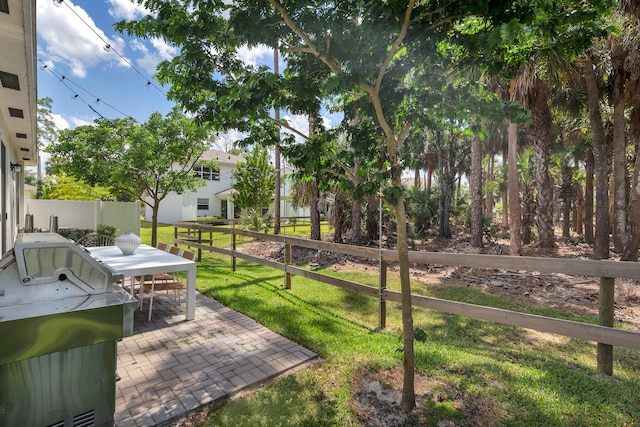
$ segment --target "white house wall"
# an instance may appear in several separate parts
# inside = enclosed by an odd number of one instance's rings
[[[232,188],[232,173],[236,164],[220,163],[219,181],[207,180],[206,185],[192,192],[187,192],[183,194],[171,193],[160,203],[158,214],[158,222],[164,224],[171,224],[175,221],[194,220],[198,217],[208,216],[221,217],[221,202],[227,199],[227,214],[226,219],[233,219],[234,206],[228,194],[228,190]],[[281,212],[283,216],[309,216],[309,208],[294,209],[287,201],[284,193],[281,199]],[[209,210],[197,209],[198,199],[208,199]],[[152,209],[146,205],[145,212],[145,221],[152,221]],[[291,182],[288,178],[283,188],[288,191],[292,188]]]

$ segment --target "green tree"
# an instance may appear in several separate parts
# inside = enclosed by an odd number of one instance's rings
[[[367,185],[377,188],[383,183],[383,196],[397,222],[397,248],[399,259],[402,300],[404,379],[401,407],[409,411],[415,406],[414,377],[414,337],[405,206],[402,187],[402,176],[405,165],[399,153],[408,136],[416,118],[433,105],[444,102],[439,84],[407,84],[412,80],[433,78],[430,67],[443,61],[439,46],[443,40],[465,37],[476,40],[476,46],[486,44],[490,37],[499,39],[503,24],[518,20],[533,21],[538,13],[538,2],[495,1],[490,3],[464,0],[439,2],[405,1],[335,1],[293,2],[245,0],[229,3],[222,1],[159,2],[154,0],[140,1],[153,13],[136,22],[118,24],[119,29],[144,37],[162,37],[180,48],[180,52],[172,61],[160,63],[158,75],[161,81],[172,85],[168,94],[201,119],[221,127],[246,130],[260,121],[276,121],[268,115],[274,106],[296,113],[304,113],[316,118],[324,99],[337,98],[345,115],[344,128],[358,119],[371,122],[379,135],[368,147],[358,147],[359,141],[351,141],[355,151],[366,149],[378,159],[376,171],[369,174]],[[263,44],[279,49],[288,64],[282,76],[274,74],[267,69],[247,66],[239,59],[238,50]],[[558,14],[558,20],[567,18],[547,2],[539,2]],[[474,50],[470,48],[465,54],[473,61],[478,59]]]
[[[46,97],[38,100],[37,119],[37,124],[38,146],[36,155],[37,165],[36,188],[37,186],[36,198],[40,198],[42,194],[43,188],[42,166],[40,160],[40,150],[52,143],[56,141],[58,130],[55,125],[52,115],[52,107],[53,99]]]
[[[235,206],[242,209],[248,209],[251,213],[256,212],[260,213],[262,209],[269,207],[274,200],[275,170],[269,163],[269,154],[267,148],[256,144],[251,152],[245,156],[246,163],[239,163],[233,171],[233,186],[234,191],[232,199]]]
[[[63,173],[58,175],[46,177],[42,186],[42,192],[40,198],[44,199],[63,200],[93,200],[97,199],[106,200],[115,200],[108,188],[97,186],[91,186],[81,181]]]
[[[160,203],[171,191],[180,194],[204,185],[204,181],[192,173],[192,167],[207,148],[209,130],[184,116],[177,107],[165,117],[156,112],[152,114],[146,123],[138,124],[132,118],[111,120],[105,119],[95,120],[94,124],[63,131],[56,142],[49,145],[46,150],[51,156],[51,168],[54,173],[65,173],[92,186],[99,185],[109,188],[113,194],[129,195],[152,208],[152,245],[157,243],[157,220]]]

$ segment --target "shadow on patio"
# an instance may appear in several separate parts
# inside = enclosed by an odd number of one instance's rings
[[[233,311],[214,300],[198,293],[196,297],[196,318],[192,321],[184,321],[184,304],[179,306],[172,298],[160,293],[155,296],[152,320],[148,322],[148,301],[143,312],[136,309],[134,323],[134,334],[118,343],[118,372],[122,379],[117,384],[115,421],[117,426],[150,426],[163,424],[183,417],[201,407],[232,396],[251,388],[316,358],[316,354],[273,332],[246,316]]]

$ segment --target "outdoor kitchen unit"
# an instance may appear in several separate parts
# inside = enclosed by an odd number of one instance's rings
[[[115,283],[123,277],[94,259],[85,249],[55,233],[34,233],[21,235],[13,250],[0,259],[0,426],[109,426],[114,424],[117,350],[117,341],[133,333],[133,312],[138,302]]]

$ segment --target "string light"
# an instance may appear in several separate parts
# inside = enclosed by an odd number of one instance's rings
[[[101,114],[83,98],[70,86],[70,83],[94,99],[96,104],[104,105],[114,110],[124,117],[133,117],[130,115],[126,114],[120,110],[106,102],[99,97],[93,94],[57,71],[43,62],[41,59],[36,59],[43,64],[42,69],[46,70],[53,74],[68,89],[73,93],[72,100],[80,100],[84,103],[96,114],[101,118],[104,119],[106,118]]]
[[[106,51],[112,51],[115,53],[139,75],[146,80],[148,85],[151,85],[157,90],[161,93],[166,96],[166,94],[161,88],[156,85],[147,77],[139,70],[127,59],[122,55],[106,40],[90,25],[70,6],[66,3],[64,3],[67,8],[97,36],[99,37],[101,41],[105,44],[103,48]],[[53,0],[58,6],[62,4],[64,0]]]

